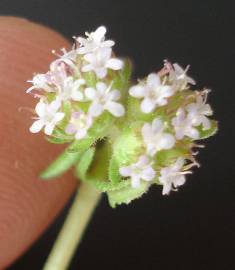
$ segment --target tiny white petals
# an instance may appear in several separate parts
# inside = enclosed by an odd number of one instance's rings
[[[136,163],[132,163],[131,165],[126,167],[122,167],[119,169],[119,173],[123,176],[126,177],[130,177],[132,186],[133,188],[137,188],[140,186],[141,180],[149,182],[153,180],[155,178],[156,174],[155,170],[152,168],[151,163],[148,158],[148,157],[143,155],[142,157],[141,155]]]
[[[211,126],[209,119],[205,116],[209,116],[213,113],[211,108],[210,105],[205,103],[206,101],[203,100],[202,96],[198,96],[195,103],[188,104],[186,107],[186,109],[188,113],[188,117],[191,121],[193,126],[198,126],[201,124],[205,130],[209,129]]]
[[[100,48],[109,48],[113,46],[115,44],[114,41],[110,40],[105,41],[106,28],[103,26],[98,27],[95,32],[87,33],[86,32],[87,38],[78,37],[77,40],[80,45],[80,48],[77,49],[78,54],[86,54],[94,51]]]
[[[48,77],[50,75],[46,74],[38,74],[34,76],[33,79],[28,81],[34,85],[30,87],[30,88],[26,90],[26,93],[28,93],[35,89],[39,90],[43,90],[47,92],[53,92],[55,91],[51,85]]]
[[[188,88],[188,84],[196,85],[194,84],[196,84],[194,80],[186,74],[189,68],[189,66],[187,66],[185,70],[179,65],[176,63],[174,63],[172,69],[170,69],[169,74],[169,79],[173,86],[174,90],[178,90],[180,91]]]
[[[46,135],[51,135],[54,129],[58,122],[60,122],[64,117],[64,113],[58,111],[61,105],[59,101],[57,100],[54,101],[49,104],[45,103],[41,100],[40,101],[37,105],[36,104],[35,111],[39,117],[35,118],[37,119],[30,128],[31,133],[35,133],[39,132],[45,125],[44,131]]]
[[[113,58],[112,58],[108,60],[106,64],[106,67],[114,70],[118,70],[122,69],[123,66],[123,62],[121,60]]]
[[[40,120],[38,120],[34,122],[30,128],[30,132],[33,133],[38,133],[43,127],[44,126],[44,122]]]
[[[175,132],[175,135],[178,140],[180,140],[184,138],[184,136],[187,136],[193,139],[199,139],[200,135],[199,136],[199,131],[193,126],[192,119],[186,116],[184,109],[180,108],[179,108],[177,112],[175,117],[172,120],[172,124],[174,128]]]
[[[170,85],[162,85],[160,78],[157,74],[149,74],[147,78],[146,83],[141,82],[140,84],[134,86],[129,89],[129,94],[134,97],[137,98],[143,98],[143,100],[141,103],[141,111],[145,113],[149,113],[153,111],[155,109],[160,106],[166,105],[168,101],[167,98],[173,95],[174,92]]]
[[[81,68],[82,72],[94,71],[95,72],[97,77],[101,79],[105,77],[107,74],[107,69],[120,70],[123,66],[123,62],[120,60],[115,58],[111,58],[111,54],[112,52],[111,48],[105,47],[104,48],[100,48],[93,52],[84,55],[84,60],[85,58],[86,64]]]
[[[85,84],[85,80],[81,79],[74,80],[74,78],[70,76],[66,78],[65,78],[61,84],[59,85],[58,86],[58,99],[62,101],[72,100],[77,101],[83,101],[84,99],[84,95],[82,90],[82,86]]]
[[[140,85],[134,85],[136,86],[132,86],[129,90],[130,95],[136,98],[140,98],[144,97],[145,93],[145,87]]]
[[[120,104],[116,102],[109,101],[105,106],[106,109],[113,115],[117,117],[120,117],[124,115],[125,114],[125,110],[123,106]]]
[[[86,98],[92,102],[89,108],[89,112],[92,116],[97,117],[102,114],[104,110],[106,110],[116,117],[120,117],[124,115],[125,111],[124,106],[116,101],[120,99],[120,91],[115,89],[111,91],[111,84],[108,88],[106,84],[102,82],[98,82],[96,85],[96,89],[90,88],[86,88],[85,90],[85,94]]]
[[[88,129],[92,126],[93,122],[92,116],[90,114],[86,114],[82,111],[78,111],[73,113],[69,123],[66,128],[65,130],[67,134],[75,134],[75,139],[79,140],[85,137],[87,134]]]
[[[175,142],[175,139],[173,135],[169,133],[164,132],[164,126],[163,122],[159,119],[153,119],[155,120],[151,123],[153,124],[145,123],[142,129],[142,134],[147,152],[150,156],[155,156],[156,152],[164,149],[170,149],[174,146]]]
[[[163,186],[162,194],[164,195],[168,195],[172,189],[172,188],[176,188],[184,184],[186,180],[185,178],[185,174],[188,173],[190,173],[190,171],[186,172],[183,172],[182,169],[184,162],[183,158],[178,158],[175,163],[168,167],[162,168],[160,172],[159,180],[160,182]]]

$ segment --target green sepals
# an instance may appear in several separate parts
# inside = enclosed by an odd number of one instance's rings
[[[123,130],[123,131],[114,143],[113,148],[113,156],[119,167],[123,166],[128,165],[136,161],[137,158],[143,151],[142,139],[139,133],[140,131],[140,126],[143,124],[139,122],[136,122],[135,125],[131,125]]]
[[[171,149],[167,150],[162,150],[156,153],[156,164],[155,169],[161,168],[162,167],[166,167],[170,165],[176,161],[178,157],[186,158],[190,156],[190,146],[188,149],[187,146],[185,143],[185,147],[181,147],[177,146]]]
[[[47,140],[52,143],[57,144],[63,144],[72,142],[74,140],[74,136],[69,135],[64,132],[65,131],[58,127],[55,129],[54,129],[53,133],[50,137],[46,137]]]
[[[218,128],[218,122],[214,120],[211,120],[211,125],[210,129],[206,130],[204,130],[202,125],[199,126],[198,129],[200,133],[200,139],[204,139],[208,138],[212,136],[217,132]]]
[[[110,76],[114,78],[112,88],[120,90],[122,94],[122,98],[126,96],[127,96],[128,92],[127,89],[129,85],[131,73],[132,73],[132,65],[130,60],[128,59],[127,58],[124,62],[124,66],[123,69],[117,72],[115,71],[110,71]]]
[[[94,158],[95,152],[95,147],[92,147],[87,150],[86,151],[81,157],[77,165],[76,164],[75,172],[76,176],[83,181],[87,180],[86,179],[86,175],[88,170],[89,169]]]
[[[88,87],[90,87],[95,88],[96,86],[97,81],[95,73],[91,71],[92,72],[84,72],[83,75],[84,78]]]
[[[118,189],[119,190],[109,191],[107,192],[108,198],[109,203],[111,207],[115,208],[118,205],[125,203],[125,204],[129,204],[132,200],[140,198],[143,194],[147,192],[150,186],[150,184],[144,181],[141,182],[140,187],[136,188],[133,188],[130,183],[130,180],[126,180],[129,184],[128,186]]]
[[[109,167],[108,172],[109,178],[108,178],[110,182],[115,184],[121,182],[122,180],[121,176],[119,172],[119,167],[118,163],[115,158],[116,157],[112,157],[109,163]]]

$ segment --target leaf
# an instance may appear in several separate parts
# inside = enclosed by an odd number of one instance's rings
[[[109,175],[109,179],[113,184],[118,183],[122,181],[121,175],[119,173],[119,166],[115,158],[113,157],[112,157],[109,163],[109,167],[108,171]]]
[[[213,120],[211,120],[211,128],[207,130],[203,130],[203,128],[201,125],[198,129],[200,133],[200,139],[204,139],[208,138],[212,136],[216,133],[218,129],[218,125],[217,121]]]
[[[91,182],[94,186],[95,187],[102,192],[105,192],[118,190],[128,186],[129,185],[130,185],[129,181],[125,180],[120,181],[122,182],[116,183],[112,183],[108,181],[101,181],[95,180],[91,180]]]
[[[148,190],[150,186],[149,183],[142,181],[140,187],[138,188],[134,188],[130,185],[130,181],[129,184],[129,185],[120,189],[112,191],[108,191],[107,193],[110,206],[114,208],[117,206],[115,205],[119,205],[123,203],[128,204],[133,200],[139,198]]]
[[[43,179],[50,179],[54,177],[58,176],[62,174],[75,164],[76,164],[83,153],[95,142],[95,138],[84,138],[86,139],[76,141],[69,146],[52,164],[50,164],[48,168],[39,175]],[[74,147],[77,151],[71,151]]]
[[[76,167],[75,172],[76,176],[82,180],[85,181],[87,172],[93,160],[95,153],[95,147],[91,147],[82,155]]]
[[[56,160],[47,167],[47,169],[43,171],[40,175],[41,178],[45,180],[47,180],[56,177],[60,175],[66,171],[74,164],[77,162],[81,155],[81,152],[71,153],[66,150],[56,159]]]

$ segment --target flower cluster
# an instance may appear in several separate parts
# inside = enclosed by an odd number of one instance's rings
[[[194,148],[201,146],[195,142],[215,134],[217,127],[217,122],[208,118],[212,113],[212,109],[207,102],[208,90],[199,91],[190,89],[196,82],[187,75],[189,66],[185,69],[176,64],[165,61],[163,68],[157,73],[152,73],[134,85],[130,84],[131,67],[129,61],[116,58],[111,50],[115,42],[111,40],[105,40],[106,28],[102,25],[94,32],[86,34],[86,38],[82,37],[75,38],[75,43],[70,52],[62,48],[62,53],[50,66],[50,70],[45,74],[36,74],[31,81],[32,85],[27,91],[40,99],[35,109],[36,116],[35,121],[30,128],[31,133],[36,133],[43,129],[49,140],[54,143],[71,143],[69,150],[77,154],[77,158],[71,158],[71,152],[67,152],[59,161],[59,173],[63,172],[63,164],[75,165],[78,177],[84,181],[88,181],[102,191],[107,192],[110,204],[114,206],[121,203],[127,203],[145,193],[152,184],[163,185],[162,194],[168,194],[185,183],[185,175],[191,173],[190,168],[197,165]],[[44,177],[57,174],[47,171]]]

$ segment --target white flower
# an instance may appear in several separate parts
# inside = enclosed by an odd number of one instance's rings
[[[38,74],[34,76],[32,80],[28,80],[27,82],[29,82],[33,84],[30,88],[26,90],[26,93],[28,93],[35,89],[47,91],[45,92],[53,92],[55,91],[53,87],[50,84],[50,77],[49,73],[45,74]]]
[[[179,108],[177,112],[175,117],[172,120],[172,124],[174,127],[175,131],[175,135],[178,140],[184,139],[182,138],[185,136],[187,136],[193,139],[199,139],[199,131],[195,128],[193,127],[193,123],[191,118],[186,116],[184,109],[180,108]]]
[[[190,66],[188,65],[185,70],[179,65],[176,63],[174,63],[173,66],[174,67],[169,70],[169,79],[170,81],[173,85],[174,89],[182,90],[187,88],[187,85],[190,84],[195,85],[196,83],[193,79],[186,74]]]
[[[99,48],[107,48],[111,47],[115,44],[114,41],[110,40],[105,41],[106,28],[103,26],[98,27],[95,32],[87,33],[86,31],[85,35],[86,33],[87,38],[78,37],[77,40],[79,42],[80,46],[81,47],[77,49],[77,52],[80,54],[84,54],[92,52]]]
[[[89,112],[92,116],[96,117],[102,114],[104,110],[108,111],[113,115],[117,117],[120,117],[124,115],[125,111],[125,110],[122,104],[115,102],[120,99],[120,91],[118,90],[111,90],[112,84],[111,84],[108,88],[106,84],[102,82],[98,82],[96,85],[96,89],[90,88],[86,88],[85,91],[85,95],[87,99],[92,101],[91,106],[90,104]]]
[[[73,112],[72,115],[70,122],[67,126],[65,130],[67,134],[75,134],[75,138],[78,140],[79,140],[85,137],[87,134],[88,129],[92,126],[93,120],[91,115],[87,114],[86,114],[82,111],[78,111],[80,112]]]
[[[104,78],[107,74],[107,69],[119,70],[122,69],[123,65],[123,61],[120,60],[115,58],[111,58],[111,56],[112,50],[109,48],[105,48],[105,47],[99,49],[92,53],[89,53],[84,56],[84,58],[88,64],[85,64],[82,68],[82,72],[86,72],[93,71],[95,72],[98,78]]]
[[[137,98],[143,98],[143,100],[141,103],[141,108],[142,112],[147,113],[149,113],[159,106],[162,106],[167,104],[167,98],[173,95],[174,91],[173,90],[170,86],[162,84],[160,78],[157,74],[153,74],[148,75],[146,83],[141,83],[130,88],[129,90],[129,94],[134,97]]]
[[[44,131],[46,135],[51,135],[54,129],[58,122],[60,122],[64,117],[64,113],[58,111],[61,105],[59,101],[57,100],[54,101],[49,104],[45,103],[41,100],[40,101],[36,106],[35,110],[38,116],[38,117],[35,118],[38,119],[34,122],[30,128],[30,132],[35,133],[39,132],[45,125]]]
[[[120,174],[125,177],[130,177],[131,179],[131,183],[133,188],[137,188],[140,186],[141,180],[143,180],[149,182],[153,180],[155,178],[156,174],[155,170],[152,167],[147,156],[143,155],[141,156],[140,156],[137,162],[132,164],[129,166],[125,167],[121,167],[119,170]]]
[[[85,83],[85,81],[84,79],[80,79],[74,80],[75,79],[71,76],[65,78],[61,85],[58,85],[58,99],[62,101],[71,100],[77,101],[81,101],[84,100],[84,95],[82,91],[81,90],[81,85],[82,87]]]
[[[147,152],[150,156],[154,156],[156,152],[165,149],[170,149],[174,146],[175,142],[175,140],[174,136],[169,133],[164,132],[164,126],[163,122],[159,119],[155,118],[152,123],[145,123],[143,127],[142,128],[142,134],[147,151]]]
[[[172,189],[172,185],[173,187],[173,189],[178,187],[184,184],[186,180],[185,178],[185,174],[189,174],[192,172],[190,171],[182,171],[182,168],[184,164],[184,159],[182,158],[178,158],[174,164],[168,167],[162,168],[160,172],[159,180],[160,182],[163,186],[162,194],[165,195],[169,194]]]
[[[196,100],[196,103],[192,103],[186,106],[186,109],[188,113],[188,118],[192,121],[192,125],[194,126],[198,126],[201,124],[205,130],[209,129],[211,127],[211,123],[209,119],[205,116],[209,116],[213,113],[211,108],[209,104],[206,104],[206,100],[203,100],[202,96],[199,95]]]

